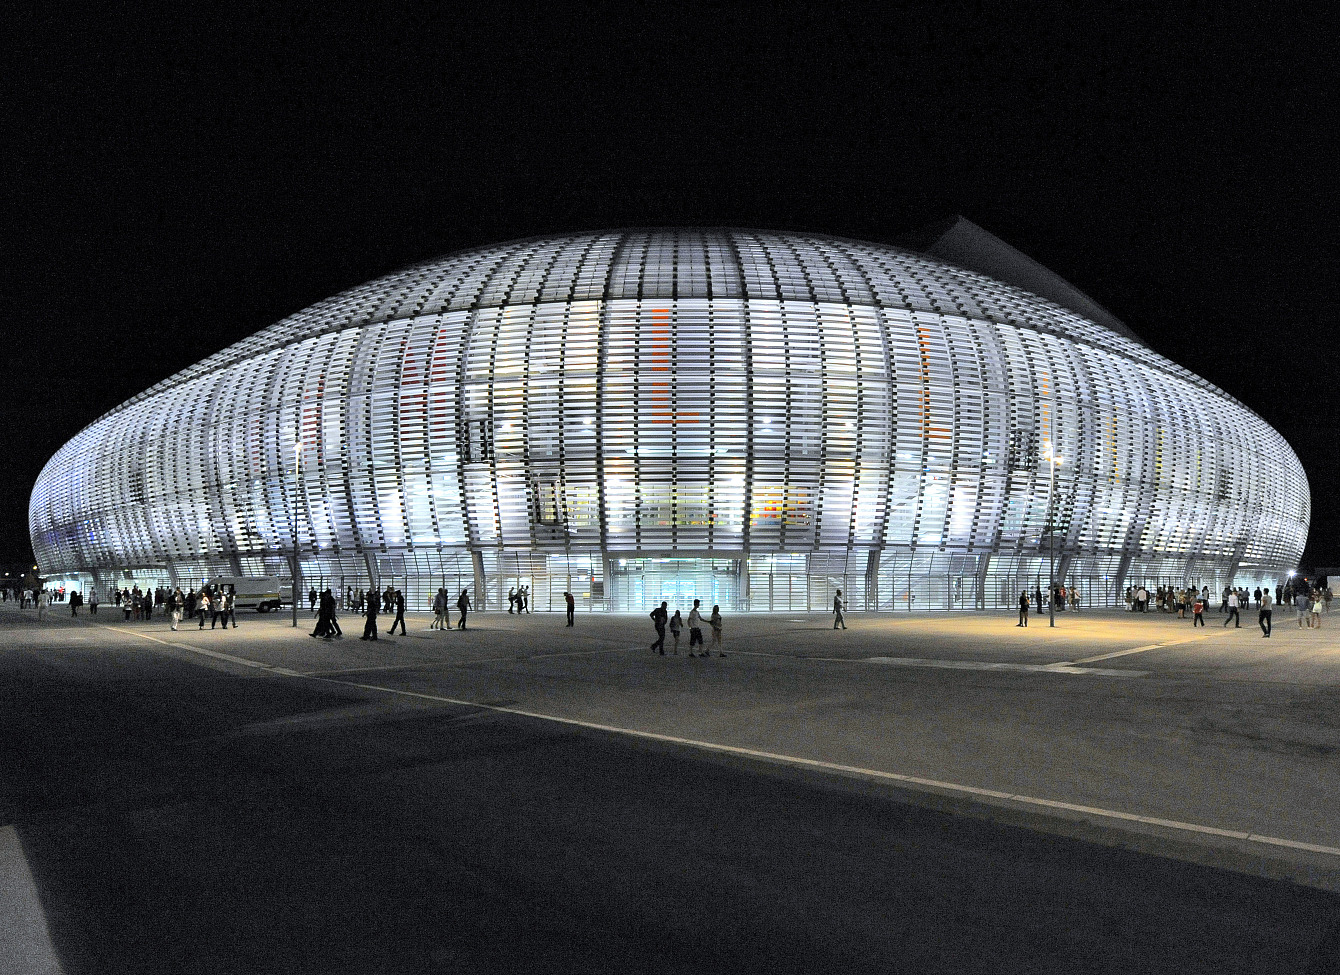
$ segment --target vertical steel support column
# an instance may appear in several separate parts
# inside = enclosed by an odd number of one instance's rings
[[[1119,562],[1114,580],[1114,595],[1117,607],[1121,607],[1124,603],[1124,591],[1126,587],[1126,581],[1133,557],[1131,552],[1127,550],[1122,555]]]
[[[1054,510],[1054,482],[1056,461],[1054,450],[1049,448],[1049,458],[1050,464],[1047,526],[1049,542],[1049,589],[1047,598],[1049,609],[1049,626],[1054,627],[1055,623],[1055,551]]]
[[[477,604],[471,608],[479,613],[487,607],[486,584],[482,555],[478,549],[471,552],[475,583]]]
[[[880,549],[873,549],[868,552],[865,576],[865,601],[866,611],[879,611],[878,594],[878,570],[880,554]]]
[[[295,629],[298,625],[298,604],[301,598],[301,584],[300,563],[296,553],[289,557],[292,578],[291,593],[292,625]]]

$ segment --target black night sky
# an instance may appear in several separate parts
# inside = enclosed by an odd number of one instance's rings
[[[804,230],[889,242],[939,218],[961,213],[1053,270],[1110,309],[1155,348],[1248,404],[1286,436],[1304,463],[1313,491],[1313,523],[1304,565],[1340,566],[1340,516],[1333,511],[1340,401],[1331,380],[1337,285],[1334,131],[1336,58],[1329,28],[1266,7],[1243,20],[1244,5],[1087,5],[1034,18],[955,4],[925,12],[889,5],[877,20],[803,4],[764,14],[717,4],[658,16],[642,6],[459,9],[371,5],[366,15],[316,16],[259,3],[215,20],[191,4],[172,14],[114,4],[103,22],[82,22],[53,4],[10,13],[3,242],[4,346],[0,559],[6,567],[28,560],[28,494],[44,462],[87,422],[155,382],[304,306],[409,263],[473,245],[548,232],[639,225],[725,225]]]

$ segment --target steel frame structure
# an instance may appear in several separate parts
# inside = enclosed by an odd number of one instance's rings
[[[1055,541],[1060,579],[1086,580],[1088,602],[1112,602],[1129,581],[1221,585],[1234,578],[1277,579],[1296,566],[1311,515],[1307,477],[1283,437],[1226,393],[1122,333],[1011,284],[910,249],[809,234],[717,229],[669,229],[570,234],[478,248],[407,268],[305,309],[169,378],[92,422],[50,460],[31,493],[33,549],[44,574],[109,582],[121,578],[190,582],[217,574],[284,574],[296,555],[303,579],[340,586],[403,578],[419,604],[443,583],[493,608],[515,584],[530,584],[543,608],[570,589],[590,608],[626,609],[695,592],[730,609],[823,609],[841,587],[852,609],[1011,607],[1045,572],[1048,542]],[[1048,450],[1061,461],[1049,492]]]

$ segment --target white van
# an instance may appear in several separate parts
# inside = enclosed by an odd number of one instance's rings
[[[235,594],[235,608],[239,610],[253,608],[260,613],[277,610],[292,599],[292,589],[290,584],[281,585],[278,577],[217,577],[209,581],[216,587],[232,587]]]

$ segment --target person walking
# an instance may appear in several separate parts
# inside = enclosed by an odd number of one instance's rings
[[[1319,590],[1313,594],[1312,601],[1310,627],[1321,628],[1321,615],[1324,610],[1324,597],[1321,591]]]
[[[650,616],[654,624],[657,638],[650,646],[651,651],[664,655],[664,645],[666,628],[668,619],[667,602],[663,600],[660,605],[651,611]]]
[[[404,616],[406,605],[405,597],[402,590],[396,589],[393,596],[396,614],[389,632],[393,636],[398,624],[402,635],[407,635]]]
[[[1205,607],[1205,599],[1200,596],[1196,596],[1193,602],[1193,628],[1198,625],[1204,628],[1205,624],[1203,614]]]
[[[308,597],[309,601],[309,611],[315,612],[318,598],[318,593],[314,586],[309,589]]]
[[[1024,627],[1028,627],[1028,622],[1030,602],[1027,592],[1025,591],[1020,594],[1018,607],[1019,617],[1019,621],[1015,626]]]
[[[513,614],[517,600],[517,591],[515,587],[509,588],[508,601],[509,606],[508,611],[509,614]]]
[[[1258,622],[1263,632],[1263,638],[1270,638],[1272,629],[1272,596],[1268,586],[1261,593],[1258,612]]]
[[[709,621],[712,630],[713,640],[713,644],[717,651],[718,658],[726,656],[722,650],[722,636],[723,620],[720,612],[719,605],[713,605],[712,612]]]
[[[434,619],[429,628],[441,631],[444,627],[444,616],[447,612],[448,597],[445,588],[440,586],[435,595],[433,603]]]
[[[319,605],[327,608],[330,636],[342,638],[343,634],[336,616],[337,600],[331,589],[327,587],[319,596]]]
[[[97,615],[99,601],[96,588],[93,588],[90,593],[89,602],[89,609],[90,615]]]
[[[839,588],[835,594],[833,602],[834,621],[833,628],[835,630],[839,628],[846,629],[845,621],[843,617],[843,607],[842,592]]]
[[[331,640],[330,610],[323,595],[320,599],[320,605],[318,611],[316,624],[309,637]]]
[[[463,631],[466,629],[466,619],[467,613],[470,608],[470,602],[467,590],[462,589],[457,600],[457,606],[460,616],[457,626],[457,628]]]
[[[365,617],[366,621],[364,633],[360,639],[367,641],[377,641],[377,618],[381,603],[381,594],[374,588],[367,591]]]
[[[1227,615],[1224,620],[1223,627],[1227,627],[1230,620],[1235,622],[1235,628],[1240,628],[1239,601],[1237,591],[1230,591],[1227,597]]]
[[[565,599],[567,620],[566,627],[574,627],[575,603],[575,596],[570,592],[565,591],[563,594]]]
[[[1294,603],[1298,627],[1303,628],[1305,623],[1310,626],[1308,620],[1310,603],[1309,598],[1307,593],[1300,591],[1295,593],[1294,598]]]
[[[203,589],[197,597],[196,608],[196,612],[199,622],[198,629],[203,630],[206,615],[210,612],[212,603],[211,597],[207,590]]]
[[[673,655],[678,655],[678,650],[683,623],[683,619],[679,610],[677,609],[669,621],[669,628],[673,638]]]
[[[698,656],[707,657],[709,653],[705,650],[702,633],[702,626],[703,620],[700,613],[700,600],[695,598],[688,620],[690,634],[689,653],[690,657]],[[697,655],[693,652],[695,647],[703,648],[701,654]]]

